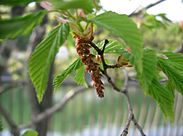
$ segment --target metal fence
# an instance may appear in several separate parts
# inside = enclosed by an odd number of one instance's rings
[[[101,99],[97,98],[96,94],[92,91],[85,92],[76,96],[73,100],[68,103],[62,112],[55,113],[49,125],[49,129],[48,136],[112,136],[119,136],[123,129],[125,125],[127,119],[128,113],[125,98],[123,95],[120,95],[109,89],[105,89],[105,98]],[[135,116],[143,128],[147,136],[183,136],[183,98],[181,95],[177,94],[175,98],[175,121],[172,123],[164,121],[162,114],[160,110],[155,103],[150,97],[146,96],[137,88],[132,87],[129,89]],[[23,87],[18,87],[5,92],[0,97],[1,104],[10,112],[12,117],[16,122],[18,124],[26,124],[30,119],[30,106],[26,89]],[[55,102],[60,99],[62,99],[64,95],[67,91],[67,89],[63,88],[54,94],[54,100]],[[129,136],[140,136],[139,132],[136,129],[132,124],[129,130]],[[2,118],[4,129],[0,136],[9,136],[9,131],[6,123]]]

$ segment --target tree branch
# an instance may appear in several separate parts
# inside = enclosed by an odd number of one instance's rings
[[[56,112],[61,111],[62,111],[68,102],[70,101],[76,96],[81,93],[86,91],[90,88],[92,87],[87,88],[81,87],[79,87],[74,90],[69,91],[64,97],[61,101],[56,104],[43,112],[37,115],[31,122],[26,125],[20,125],[19,129],[20,127],[20,129],[27,128],[31,127],[45,119],[49,117]]]
[[[11,115],[5,110],[1,104],[0,105],[0,112],[8,124],[11,130],[11,133],[15,136],[19,136],[20,134],[18,127],[14,121],[11,117]]]
[[[148,10],[148,9],[153,7],[167,0],[160,0],[156,2],[148,5],[145,7],[137,11],[132,12],[129,16],[132,17],[133,16],[137,16],[143,12],[143,11]]]
[[[122,136],[127,136],[129,127],[130,126],[130,122],[133,121],[133,122],[137,128],[140,132],[142,136],[146,136],[145,135],[142,129],[142,128],[138,123],[135,118],[134,115],[131,102],[130,103],[130,99],[128,91],[128,73],[124,68],[123,70],[125,79],[123,89],[118,88],[112,80],[110,76],[108,75],[107,70],[109,68],[105,61],[104,56],[104,50],[99,49],[93,42],[91,45],[98,53],[100,55],[103,67],[104,68],[99,70],[101,71],[103,75],[105,75],[110,85],[113,87],[114,91],[116,91],[123,94],[126,97],[127,101],[129,115],[128,118],[126,125],[121,135]],[[106,45],[106,41],[104,45],[105,47]]]

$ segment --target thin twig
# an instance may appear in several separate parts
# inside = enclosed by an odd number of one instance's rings
[[[131,113],[129,113],[128,119],[126,125],[126,126],[123,131],[121,135],[122,136],[127,136],[129,127],[130,127],[130,124],[133,117],[133,114]]]
[[[109,83],[113,88],[116,91],[123,94],[126,97],[127,101],[129,114],[127,122],[125,128],[122,133],[121,136],[126,136],[128,134],[128,130],[130,125],[130,122],[133,121],[135,125],[138,129],[140,132],[142,136],[146,136],[145,135],[142,129],[142,128],[137,122],[134,116],[134,115],[128,92],[128,73],[125,69],[123,70],[125,78],[125,80],[124,84],[123,89],[118,88],[112,80],[110,76],[108,75],[107,70],[108,68],[112,68],[110,66],[106,64],[104,57],[104,51],[105,47],[102,49],[104,50],[102,50],[96,46],[92,41],[90,44],[95,50],[96,50],[99,55],[100,55],[103,67],[104,68],[99,70],[101,71],[103,75],[105,75]],[[103,46],[106,46],[106,42],[105,45]],[[115,66],[114,64],[113,66]],[[115,68],[117,68],[116,66]]]
[[[129,127],[130,127],[130,124],[134,115],[133,113],[132,106],[130,102],[129,94],[128,93],[128,80],[129,82],[128,77],[128,72],[124,69],[123,68],[124,77],[125,81],[124,79],[124,85],[122,91],[123,89],[124,95],[126,96],[128,108],[129,113],[127,122],[125,127],[121,135],[122,136],[127,136]]]
[[[165,0],[160,0],[154,3],[150,4],[144,8],[146,10],[155,6],[161,3],[162,2],[167,1]]]
[[[128,73],[126,69],[123,69],[124,77],[124,85],[122,90],[124,91],[122,92],[126,92],[128,89],[129,78]]]
[[[132,120],[134,124],[138,129],[140,132],[142,136],[146,136],[144,133],[142,128],[138,123],[134,117],[133,116]]]
[[[161,3],[162,2],[167,1],[165,0],[160,0],[156,2],[148,5],[145,7],[137,11],[132,12],[129,16],[130,17],[134,16],[138,16],[140,14],[144,11],[149,9],[150,8],[151,8]]]

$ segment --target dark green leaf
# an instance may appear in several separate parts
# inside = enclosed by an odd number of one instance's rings
[[[15,17],[10,19],[0,20],[0,39],[13,38],[14,38],[20,35],[25,35],[30,33],[35,26],[39,24],[42,20],[42,19],[46,12],[44,11],[39,11],[41,12],[37,12],[29,14],[25,16]]]
[[[0,0],[0,5],[13,5],[11,6],[18,5],[25,5],[29,3],[34,2],[41,1],[39,0]]]
[[[173,102],[174,96],[171,91],[166,88],[160,84],[160,83],[157,79],[157,56],[155,51],[151,49],[144,49],[143,53],[143,57],[142,61],[143,67],[142,73],[139,78],[141,85],[145,91],[145,94],[149,95],[155,99],[155,100],[159,105],[163,113],[165,118],[168,119],[173,120],[174,115],[173,110]]]
[[[91,0],[77,0],[63,1],[54,0],[53,2],[53,6],[54,5],[56,9],[64,10],[73,9],[82,9],[87,12],[92,12],[93,10],[92,11],[93,7],[93,4]]]
[[[163,54],[167,56],[166,57],[169,59],[165,61],[169,61],[167,62],[170,63],[170,65],[173,65],[175,69],[181,72],[182,74],[183,72],[183,54],[181,53],[180,53],[167,52]]]
[[[42,97],[47,85],[49,72],[52,62],[55,57],[56,53],[57,53],[59,48],[64,42],[66,40],[69,33],[69,26],[68,24],[64,24],[60,26],[58,26],[50,32],[48,36],[40,43],[37,46],[31,57],[29,61],[29,74],[37,93],[38,99],[40,102],[42,99]]]
[[[176,62],[177,61],[179,60],[176,60],[174,64],[171,60],[167,59],[164,59],[160,58],[158,62],[159,67],[160,67],[165,74],[166,74],[168,78],[170,83],[171,83],[172,87],[175,87],[177,90],[178,91],[183,95],[183,72],[182,74],[178,68],[181,66],[182,66],[181,64],[179,67],[179,63]]]
[[[59,87],[60,87],[61,83],[63,82],[66,77],[74,71],[75,71],[81,67],[82,65],[83,67],[83,65],[80,59],[77,59],[77,60],[72,63],[72,64],[68,66],[69,67],[60,74],[58,75],[54,78],[54,87],[55,89]]]
[[[149,88],[149,86],[154,78],[156,78],[157,65],[157,61],[156,52],[154,50],[148,49],[144,49],[143,54],[142,62],[143,64],[143,68],[142,73],[139,79],[140,80],[142,87],[143,85],[144,90],[148,90]]]
[[[160,84],[158,80],[154,79],[153,78],[151,85],[149,85],[149,90],[148,94],[154,98],[156,100],[160,107],[164,115],[165,119],[168,119],[172,121],[174,120],[174,114],[173,110],[174,102],[174,97],[171,92],[172,91],[170,91]]]
[[[32,130],[28,130],[21,136],[38,136],[38,133],[36,131]]]
[[[82,85],[86,85],[85,76],[85,69],[83,64],[79,69],[76,70],[76,74],[74,79],[77,84]]]
[[[142,50],[143,52],[142,43],[142,38],[140,33],[135,24],[127,15],[123,15],[119,14],[109,11],[97,16],[91,20],[93,22],[98,25],[103,27],[108,30],[112,33],[118,36],[122,39],[123,39],[126,44],[130,47],[134,56],[134,59],[135,65],[139,73],[143,72],[142,71],[142,59],[141,61],[142,55]]]
[[[171,91],[170,92],[173,94],[171,95],[175,97],[175,90],[174,92],[175,87],[173,83],[172,85],[172,82],[168,80],[166,84],[167,89]]]

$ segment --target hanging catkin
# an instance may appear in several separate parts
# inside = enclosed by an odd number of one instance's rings
[[[75,41],[76,45],[76,48],[77,52],[81,59],[83,63],[86,67],[86,71],[90,73],[92,81],[93,81],[93,85],[96,89],[97,93],[99,97],[104,97],[104,93],[103,91],[104,87],[102,82],[101,80],[101,76],[99,66],[98,62],[97,64],[98,57],[90,53],[91,44],[90,46],[90,44],[94,38],[93,37],[93,29],[91,25],[88,34],[84,36],[80,36],[76,34],[74,34]]]

